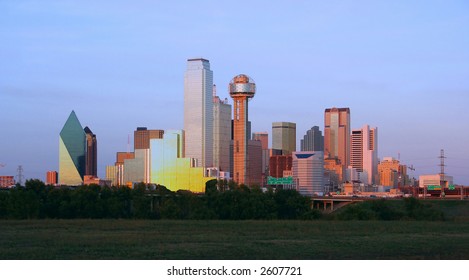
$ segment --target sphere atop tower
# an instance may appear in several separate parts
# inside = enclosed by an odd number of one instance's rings
[[[247,96],[245,97],[251,98],[255,95],[256,87],[254,80],[248,76],[244,74],[241,74],[236,76],[230,81],[229,88],[230,96],[233,98],[237,96]]]

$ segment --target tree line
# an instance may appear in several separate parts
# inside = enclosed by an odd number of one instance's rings
[[[206,183],[206,192],[202,194],[195,194],[188,191],[181,191],[173,192],[162,186],[148,185],[141,183],[131,189],[126,187],[111,187],[95,185],[78,186],[73,188],[45,185],[42,181],[34,179],[26,181],[25,186],[18,186],[8,191],[0,191],[0,219],[102,219],[106,218],[127,219],[214,219],[233,220],[256,219],[315,219],[320,217],[321,213],[317,210],[311,209],[311,201],[294,190],[281,190],[264,192],[258,187],[249,188],[243,185],[227,184],[223,181],[212,180]]]

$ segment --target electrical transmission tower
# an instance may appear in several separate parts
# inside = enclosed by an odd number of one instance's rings
[[[17,169],[17,174],[18,184],[22,186],[23,182],[24,175],[23,174],[23,169],[22,165],[19,165]]]
[[[444,188],[446,184],[445,171],[445,160],[444,149],[441,149],[440,152],[440,173],[440,182],[441,192],[440,196],[443,197],[444,197]]]

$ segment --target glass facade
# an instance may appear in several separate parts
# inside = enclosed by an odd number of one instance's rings
[[[186,137],[185,146],[185,156],[196,159],[196,167],[212,167],[213,155],[213,73],[210,69],[210,65],[208,60],[200,58],[201,59],[189,59],[187,62],[187,69],[185,73],[184,84],[184,128]]]
[[[296,124],[289,122],[272,122],[272,149],[282,150],[283,154],[287,155],[292,153],[292,152],[296,151]]]
[[[210,180],[216,178],[204,177],[205,168],[201,167],[194,167],[194,161],[190,158],[183,158],[184,134],[183,130],[169,130],[164,133],[163,139],[154,139],[150,140],[151,160],[151,183],[160,184],[172,191],[183,190],[188,190],[192,192],[205,192],[205,183]]]
[[[83,183],[83,178],[85,174],[86,140],[86,135],[74,111],[72,111],[60,133],[59,138],[59,183],[65,185],[79,185]]]
[[[300,143],[301,147],[301,151],[323,151],[324,149],[324,139],[321,131],[318,126],[314,126],[309,130],[306,133]]]
[[[350,108],[331,108],[325,110],[325,119],[324,142],[324,151],[327,158],[338,158],[344,167],[348,167],[350,163]]]
[[[231,168],[230,163],[230,154],[231,132],[231,105],[226,102],[222,101],[218,98],[214,98],[213,119],[213,166],[218,168],[220,171],[229,172]]]
[[[309,196],[316,195],[322,195],[324,191],[324,152],[294,152],[293,155],[292,168],[293,176],[297,186],[297,190],[303,195]]]

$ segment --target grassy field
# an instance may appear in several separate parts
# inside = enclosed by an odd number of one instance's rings
[[[469,259],[469,223],[449,221],[440,222],[392,221],[205,221],[130,220],[0,220],[0,259]]]

